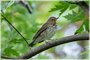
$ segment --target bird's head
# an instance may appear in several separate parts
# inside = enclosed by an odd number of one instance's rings
[[[56,24],[56,20],[59,18],[54,17],[50,17],[47,22],[48,24],[52,24],[52,25]]]

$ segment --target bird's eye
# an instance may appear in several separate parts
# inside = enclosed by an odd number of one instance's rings
[[[52,22],[54,19],[55,18],[52,18]]]

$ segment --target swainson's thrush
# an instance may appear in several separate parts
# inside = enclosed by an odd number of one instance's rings
[[[42,42],[46,40],[48,40],[55,34],[56,26],[56,22],[57,18],[55,17],[50,17],[46,23],[40,28],[33,38],[33,41],[28,45],[32,47],[36,44]]]

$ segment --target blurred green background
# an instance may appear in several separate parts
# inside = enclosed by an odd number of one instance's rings
[[[8,21],[12,23],[21,34],[25,37],[29,44],[31,42],[33,37],[35,34],[43,24],[47,21],[49,17],[54,16],[56,17],[60,15],[58,14],[61,14],[57,22],[58,27],[56,33],[53,37],[52,39],[60,38],[63,37],[67,36],[72,35],[77,31],[79,33],[85,32],[83,31],[85,30],[81,27],[82,29],[79,31],[76,30],[82,25],[84,25],[83,20],[82,20],[84,16],[84,14],[83,10],[79,8],[79,6],[62,1],[25,1],[28,3],[32,10],[32,14],[29,13],[27,9],[23,5],[18,2],[20,1],[14,1],[10,0],[12,1],[1,1],[1,10],[3,10],[4,14],[4,15],[8,20]],[[1,27],[0,31],[1,35],[1,53],[3,56],[12,57],[18,57],[28,52],[29,50],[30,52],[30,48],[27,45],[27,44],[19,34],[11,27],[3,17],[1,17]],[[78,59],[82,58],[80,59],[88,58],[88,46],[87,41],[83,41],[79,42],[74,42],[61,45],[60,46],[54,47],[43,52],[33,57],[33,58],[40,59],[54,59],[52,58],[56,59],[60,58],[61,59],[68,59],[68,58],[72,59],[73,58]],[[35,47],[39,46],[39,44],[38,43]],[[84,24],[89,24],[89,22],[87,22]],[[87,27],[89,29],[88,25],[86,26],[84,27]],[[83,43],[84,42],[86,43]]]

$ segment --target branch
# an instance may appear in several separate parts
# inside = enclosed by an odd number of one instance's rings
[[[77,41],[89,40],[89,34],[81,34],[79,35],[74,35],[62,38],[58,39],[54,39],[50,41],[47,42],[49,43],[46,43],[40,46],[35,48],[36,49],[31,49],[30,52],[19,58],[22,59],[27,59],[32,57],[43,51],[47,50],[48,49],[56,46],[59,45],[71,42],[76,41]]]
[[[42,52],[50,48],[63,44],[75,41],[80,41],[89,40],[89,34],[83,33],[85,34],[74,35],[65,37],[58,39],[54,39],[47,42],[49,43],[46,43],[40,46],[30,50],[30,52],[29,52],[26,54],[25,54],[22,56],[18,58],[13,58],[13,59],[24,59],[28,59],[40,53],[41,52]],[[7,58],[12,59],[8,57],[4,57]],[[3,56],[0,57],[3,58]]]

